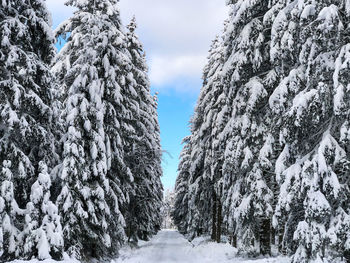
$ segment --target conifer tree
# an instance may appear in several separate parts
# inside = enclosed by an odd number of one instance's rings
[[[125,154],[127,164],[130,168],[134,178],[133,189],[130,194],[130,204],[127,212],[127,230],[129,238],[135,239],[140,238],[147,240],[152,235],[156,233],[160,227],[162,200],[162,187],[160,179],[161,173],[161,154],[158,119],[155,102],[150,93],[150,83],[148,77],[148,70],[142,45],[139,40],[135,32],[137,26],[135,16],[128,26],[127,41],[127,48],[131,58],[132,66],[130,78],[134,80],[133,84],[133,89],[136,93],[128,92],[129,103],[135,107],[131,107],[134,111],[131,119],[127,122],[132,128],[133,133],[130,137],[130,133],[125,135]]]
[[[344,257],[348,247],[348,236],[343,233],[349,230],[349,189],[347,175],[349,171],[349,155],[347,143],[349,108],[349,98],[345,90],[349,85],[347,77],[350,71],[348,60],[349,56],[348,30],[349,10],[346,1],[322,1],[310,2],[284,8],[274,23],[272,39],[273,48],[271,58],[279,58],[275,66],[282,71],[286,69],[284,63],[291,55],[296,54],[290,59],[296,63],[282,81],[270,99],[270,105],[276,115],[276,122],[280,135],[280,143],[285,147],[279,157],[276,167],[277,177],[282,185],[276,212],[276,226],[284,224],[287,232],[285,243],[290,245],[294,241],[296,247],[288,246],[289,252],[293,255],[293,262],[308,262],[312,260],[327,262],[337,256]]]
[[[178,170],[179,174],[176,180],[175,190],[175,194],[174,207],[172,213],[171,213],[174,223],[177,227],[180,233],[187,234],[188,229],[189,227],[188,223],[189,209],[191,209],[189,206],[189,181],[190,173],[189,173],[191,158],[190,153],[191,155],[191,136],[189,136],[184,138],[182,143],[184,144],[183,149],[180,155],[180,161]]]
[[[37,246],[27,251],[24,247],[23,227],[25,223],[24,219],[30,217],[27,207],[30,202],[31,187],[39,178],[40,168],[39,161],[48,167],[48,173],[58,163],[59,159],[56,153],[56,143],[53,129],[55,121],[54,116],[55,94],[53,90],[54,79],[50,71],[49,65],[55,55],[54,40],[51,30],[50,17],[43,0],[32,0],[12,1],[5,0],[0,3],[0,94],[1,99],[0,106],[1,117],[0,148],[0,157],[1,169],[4,175],[2,182],[2,203],[1,207],[2,233],[2,244],[1,259],[6,260],[16,258],[30,257],[39,253]],[[39,216],[37,224],[41,225],[45,223],[42,211],[38,211]],[[49,237],[49,228],[42,229],[42,234]],[[36,229],[29,229],[28,235],[35,235]],[[48,252],[55,249],[49,243]],[[56,255],[46,255],[61,258],[60,252]]]
[[[62,228],[56,205],[50,200],[50,194],[51,180],[45,163],[41,162],[39,164],[39,173],[38,178],[31,188],[30,201],[27,205],[27,211],[25,219],[25,226],[23,231],[24,239],[24,253],[28,259],[32,258],[33,256],[41,260],[48,259],[52,257],[60,258],[62,254],[63,245]]]
[[[53,70],[60,81],[66,95],[64,103],[63,118],[66,124],[64,139],[64,159],[61,169],[60,176],[62,189],[57,202],[63,217],[65,248],[72,256],[88,258],[90,257],[99,258],[117,253],[118,249],[125,239],[124,227],[126,223],[121,212],[122,206],[127,203],[126,190],[122,187],[132,180],[131,171],[124,165],[122,142],[120,131],[122,119],[121,114],[127,114],[124,102],[123,93],[126,83],[127,72],[130,68],[130,62],[125,50],[125,38],[121,28],[119,11],[115,0],[82,1],[71,1],[66,2],[78,9],[71,18],[62,24],[57,31],[57,36],[64,36],[68,41],[58,56]]]
[[[220,145],[226,144],[224,158],[223,170],[224,178],[224,201],[225,221],[234,237],[238,239],[237,245],[241,252],[254,254],[265,253],[270,253],[271,220],[273,211],[273,201],[274,195],[273,191],[274,179],[273,173],[269,172],[273,164],[269,158],[272,154],[274,139],[269,129],[271,115],[268,105],[268,98],[273,89],[276,82],[276,74],[270,63],[269,52],[269,30],[265,23],[265,19],[270,7],[268,1],[255,1],[247,3],[243,1],[237,1],[231,5],[231,10],[224,41],[226,46],[223,79],[231,111],[228,123],[223,131],[218,137],[221,141]]]
[[[13,175],[11,171],[11,161],[3,161],[1,176],[0,183],[1,181],[0,204],[0,221],[1,225],[0,232],[0,255],[2,259],[19,257],[21,252],[20,247],[22,244],[22,239],[20,235],[20,231],[14,223],[17,223],[18,217],[23,215],[24,211],[20,210],[17,203],[15,199],[14,192]]]
[[[194,116],[191,121],[191,163],[189,171],[179,171],[179,173],[188,172],[191,174],[188,180],[190,185],[189,190],[189,201],[192,205],[189,205],[189,220],[194,222],[190,223],[188,231],[191,238],[211,230],[213,239],[216,239],[217,227],[216,217],[218,216],[216,207],[218,199],[217,183],[221,177],[217,158],[219,154],[214,145],[214,141],[215,137],[214,133],[218,131],[217,121],[221,121],[221,113],[227,109],[224,106],[225,102],[221,82],[222,58],[223,60],[222,46],[222,42],[218,36],[213,42],[209,54],[208,63],[204,70],[203,77],[204,85],[197,103]]]
[[[181,202],[187,194],[188,210],[180,217],[174,212],[175,223],[179,226],[186,225],[189,238],[193,238],[193,232],[200,236],[208,227],[208,221],[220,223],[218,217],[208,218],[219,207],[213,206],[209,193],[213,188],[223,192],[219,197],[223,203],[224,225],[233,236],[233,245],[237,245],[242,253],[272,253],[272,247],[279,248],[281,253],[293,254],[293,262],[331,262],[335,257],[349,258],[349,152],[348,141],[349,104],[347,92],[349,72],[349,21],[350,7],[347,1],[277,1],[227,1],[231,8],[230,16],[226,24],[222,45],[222,58],[219,65],[210,59],[205,69],[205,80],[193,121],[191,139],[191,147],[187,148],[192,164],[183,186],[177,192],[176,200]],[[182,181],[188,167],[180,166],[178,182]],[[210,87],[213,77],[218,68],[220,69],[217,85]],[[213,104],[210,99],[215,96]]]

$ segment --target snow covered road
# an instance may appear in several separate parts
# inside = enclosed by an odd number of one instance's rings
[[[121,258],[116,262],[131,263],[156,263],[154,262],[165,263],[182,262],[184,263],[189,262],[193,262],[193,259],[189,259],[188,253],[192,248],[192,246],[182,235],[175,231],[167,230],[163,230],[149,242],[145,243],[141,245],[140,249],[130,251],[130,250],[121,252]]]
[[[227,244],[219,244],[211,242],[205,242],[195,247],[176,231],[168,230],[163,230],[156,235],[150,242],[145,242],[141,244],[139,249],[125,249],[121,251],[120,258],[115,261],[115,263],[249,263],[288,263],[287,259],[283,258],[249,260],[236,257],[236,249]]]

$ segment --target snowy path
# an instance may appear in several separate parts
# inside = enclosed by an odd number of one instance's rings
[[[167,230],[163,230],[149,242],[146,242],[141,245],[139,249],[132,250],[130,249],[121,251],[120,257],[115,263],[245,263],[281,263],[288,262],[283,258],[269,259],[247,260],[236,258],[236,249],[227,244],[205,243],[205,244],[194,247],[180,234],[176,231]]]
[[[188,257],[188,253],[192,248],[192,246],[182,235],[175,231],[167,230],[163,230],[149,242],[148,242],[141,246],[141,248],[133,251],[131,255],[122,255],[120,260],[116,262],[135,263],[145,263],[168,262],[166,263],[181,262],[185,263],[190,262],[194,262],[192,257],[191,261]],[[127,257],[125,260],[121,259]]]

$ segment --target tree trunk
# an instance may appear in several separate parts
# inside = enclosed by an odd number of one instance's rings
[[[126,233],[128,238],[128,242],[130,243],[131,237],[131,222],[129,222],[128,225],[127,229],[127,233]]]
[[[232,239],[232,243],[231,243],[233,247],[237,248],[237,235],[235,234],[233,234]]]
[[[285,230],[285,226],[284,226],[280,228],[279,231],[278,236],[279,234],[279,252],[284,255],[287,255],[285,246],[284,242]]]
[[[270,241],[271,253],[272,256],[277,256],[279,253],[279,239],[278,230],[273,227],[271,223],[270,229],[271,229]]]
[[[350,250],[346,250],[344,253],[344,257],[347,263],[350,263]]]
[[[212,214],[212,229],[211,238],[212,240],[216,240],[217,232],[217,211],[216,207],[217,199],[215,191],[213,191]]]
[[[260,253],[264,255],[271,255],[271,232],[271,224],[270,219],[263,219],[261,223],[260,232]]]
[[[221,241],[221,234],[222,228],[221,230],[222,220],[222,215],[221,217],[222,211],[222,206],[220,200],[217,200],[217,232],[216,239],[217,243],[220,243]]]

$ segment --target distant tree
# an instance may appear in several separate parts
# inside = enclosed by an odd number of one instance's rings
[[[171,216],[173,211],[174,211],[175,197],[175,192],[169,189],[165,192],[164,197],[162,211],[162,228],[167,229],[173,229],[175,226]]]
[[[175,189],[174,207],[171,214],[172,218],[180,233],[187,234],[189,227],[189,210],[195,207],[190,208],[189,205],[189,195],[190,197],[189,186],[190,173],[189,171],[191,163],[191,136],[183,138],[183,149],[180,155],[180,161],[178,169],[179,173],[176,180]]]

